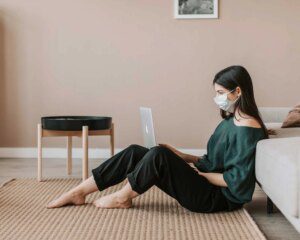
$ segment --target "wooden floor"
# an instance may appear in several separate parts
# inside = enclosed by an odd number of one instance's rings
[[[276,207],[273,214],[268,215],[266,212],[266,196],[257,184],[252,202],[244,205],[245,207],[257,223],[259,227],[266,235],[268,239],[275,240],[283,239],[288,240],[300,239],[300,235],[286,219]],[[36,159],[0,159],[0,184],[8,178],[15,177],[36,177],[37,169],[37,163]],[[49,177],[68,177],[66,174],[66,160],[62,159],[44,159],[43,172],[44,176]],[[73,159],[73,173],[71,177],[81,177],[81,159]],[[105,160],[90,159],[89,174],[91,174],[91,170],[100,164]]]

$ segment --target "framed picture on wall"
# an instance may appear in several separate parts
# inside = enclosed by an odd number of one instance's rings
[[[174,0],[174,17],[180,19],[184,19],[203,18],[218,18],[218,0]]]

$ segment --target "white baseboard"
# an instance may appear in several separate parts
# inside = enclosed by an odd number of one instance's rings
[[[0,158],[36,158],[37,156],[37,148],[0,148]],[[67,149],[65,148],[43,148],[43,158],[66,158],[67,156]],[[96,148],[90,148],[89,151],[89,158],[93,159],[98,158],[108,158],[111,156],[110,153],[110,149],[108,148],[100,148],[102,149]],[[197,156],[201,156],[206,153],[206,149],[178,149],[178,150],[188,154],[196,155]],[[82,156],[82,149],[80,148],[73,148],[72,150],[72,154],[73,158],[81,158]],[[118,148],[115,149],[115,154],[123,150],[124,149]]]

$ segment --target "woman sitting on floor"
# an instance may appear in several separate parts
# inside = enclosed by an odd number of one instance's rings
[[[245,68],[241,66],[231,66],[217,73],[213,81],[214,90],[218,95],[213,99],[220,109],[220,114],[223,119],[217,126],[207,144],[207,153],[200,157],[183,153],[166,144],[162,144],[149,149],[133,143],[125,149],[110,158],[92,170],[92,176],[47,205],[48,208],[55,208],[70,204],[80,205],[85,204],[85,197],[89,194],[98,190],[101,191],[124,180],[128,180],[124,187],[114,193],[102,197],[92,202],[96,207],[105,208],[128,208],[132,206],[132,199],[144,193],[154,185],[176,200],[184,207],[195,212],[206,212],[231,211],[242,207],[246,203],[252,200],[256,180],[255,173],[255,157],[256,145],[259,140],[269,137],[267,130],[261,118],[255,101],[251,77]]]

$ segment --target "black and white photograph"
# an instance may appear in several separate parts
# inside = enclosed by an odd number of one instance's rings
[[[218,18],[218,0],[174,0],[174,14],[175,18],[190,18],[188,19],[195,18]]]

